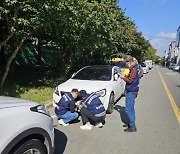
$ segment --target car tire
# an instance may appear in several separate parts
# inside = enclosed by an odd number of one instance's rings
[[[41,141],[37,139],[32,139],[30,140],[29,140],[24,143],[17,148],[13,154],[24,154],[29,153],[27,154],[32,153],[32,154],[34,153],[43,154],[47,154],[47,151],[45,147]]]
[[[115,94],[111,93],[109,98],[109,102],[107,110],[107,113],[110,114],[113,112],[114,106],[114,95]]]

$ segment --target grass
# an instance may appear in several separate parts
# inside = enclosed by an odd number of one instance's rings
[[[62,77],[58,74],[59,70],[57,68],[37,66],[35,67],[21,67],[23,66],[19,67],[15,66],[18,67],[12,72],[15,72],[15,75],[10,73],[8,77],[2,92],[1,91],[1,95],[8,96],[16,97],[20,98],[37,102],[43,105],[47,104],[52,102],[52,99],[54,88],[64,81],[64,78]]]
[[[36,88],[31,88],[27,91],[21,94],[20,93],[20,98],[21,98],[34,101],[44,105],[52,102],[52,98],[53,90],[55,89],[47,87],[43,87],[38,89]]]

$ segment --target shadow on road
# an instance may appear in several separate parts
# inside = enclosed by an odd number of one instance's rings
[[[69,124],[75,124],[80,122],[80,120],[78,120],[78,117],[77,119],[70,121]]]
[[[127,115],[125,111],[125,107],[121,107],[120,105],[115,105],[114,108],[117,112],[119,112],[121,120],[124,124],[128,124],[129,120],[129,117],[128,119]]]
[[[67,142],[67,136],[62,132],[57,129],[55,129],[55,149],[54,154],[63,154],[65,150]]]

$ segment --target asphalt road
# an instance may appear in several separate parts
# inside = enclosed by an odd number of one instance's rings
[[[160,70],[162,75],[167,85],[169,90],[170,90],[172,97],[173,95],[174,100],[176,103],[179,109],[180,109],[180,73],[174,71],[167,68],[163,68],[161,69]]]
[[[80,116],[78,121],[66,127],[60,126],[58,123],[56,118],[54,119],[55,131],[55,145],[56,147],[55,154],[124,154],[180,154],[180,124],[178,121],[178,115],[180,116],[179,112],[176,116],[175,112],[180,110],[180,73],[174,72],[166,68],[163,68],[159,66],[155,66],[149,73],[144,75],[140,82],[140,91],[135,105],[136,111],[136,116],[137,132],[133,133],[125,133],[122,125],[125,124],[122,122],[126,121],[126,116],[124,110],[124,104],[125,100],[123,96],[116,104],[114,111],[111,115],[107,115],[106,119],[106,123],[103,128],[99,128],[93,127],[93,129],[89,131],[81,130],[79,127],[82,125]],[[164,83],[167,87],[172,98],[170,100],[162,82],[164,79]],[[173,103],[178,107],[174,110],[174,105],[172,108],[172,100],[174,100]],[[53,116],[53,110],[51,107],[50,111]]]

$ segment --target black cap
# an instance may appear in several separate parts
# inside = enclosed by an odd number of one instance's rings
[[[82,91],[79,91],[79,96],[80,98],[84,98],[87,94],[88,93],[84,90],[80,90]]]

